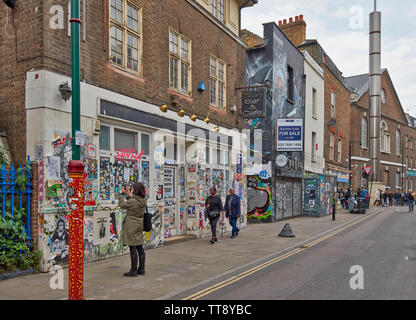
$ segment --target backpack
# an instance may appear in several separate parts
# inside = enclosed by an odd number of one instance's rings
[[[146,232],[150,232],[152,229],[152,216],[148,211],[148,209],[146,205],[146,210],[144,214],[143,227],[143,231]]]

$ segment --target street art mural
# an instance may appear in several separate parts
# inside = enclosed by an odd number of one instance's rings
[[[265,220],[272,216],[272,204],[271,183],[271,179],[263,180],[256,176],[247,176],[247,213],[248,219]]]
[[[333,209],[332,204],[332,200],[334,196],[334,188],[336,185],[336,177],[319,174],[305,174],[304,187],[304,198],[303,209],[304,215],[313,216],[323,216],[327,215],[332,214]]]
[[[266,107],[265,118],[246,119],[246,129],[250,131],[249,158],[252,163],[259,156],[263,165],[272,164],[272,169],[269,177],[262,166],[258,166],[258,173],[250,172],[247,183],[248,219],[256,218],[261,221],[270,221],[273,215],[278,219],[301,214],[302,194],[301,180],[303,172],[303,152],[297,151],[276,152],[275,139],[277,119],[304,118],[304,57],[290,42],[274,23],[265,23],[264,28],[264,47],[248,51],[247,55],[246,76],[247,87],[254,87],[246,90],[263,90]],[[281,168],[275,165],[276,158],[272,158],[273,153],[275,157],[282,154],[289,160]],[[255,148],[255,143],[258,139],[261,133],[262,142],[261,155]],[[277,177],[275,186],[276,194],[272,195],[271,190],[271,176]],[[289,87],[289,74],[291,74],[293,93],[292,97],[288,97]],[[274,212],[272,208],[272,197],[276,204]],[[270,211],[267,204],[270,203]]]

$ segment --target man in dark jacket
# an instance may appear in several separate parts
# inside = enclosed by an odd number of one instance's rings
[[[239,196],[235,195],[234,189],[230,188],[229,191],[230,194],[227,196],[224,209],[225,209],[226,213],[226,217],[229,217],[229,221],[232,227],[233,227],[232,231],[232,235],[231,238],[235,238],[238,234],[240,230],[237,226],[237,219],[241,216],[240,200]]]

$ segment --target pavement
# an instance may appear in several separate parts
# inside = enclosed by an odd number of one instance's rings
[[[234,239],[230,239],[230,234],[225,234],[216,244],[211,245],[208,239],[198,239],[190,241],[177,243],[146,251],[146,275],[132,278],[123,277],[123,273],[128,271],[130,267],[130,259],[129,255],[84,264],[84,299],[89,300],[149,300],[160,299],[167,300],[172,299],[179,294],[233,273],[237,270],[244,268],[280,253],[294,248],[322,236],[363,217],[363,215],[349,213],[345,210],[337,210],[336,221],[332,221],[332,216],[318,217],[301,217],[279,222],[267,224],[251,224],[241,230],[239,236]],[[6,280],[0,281],[0,300],[66,300],[68,296],[68,268],[64,270],[64,288],[52,290],[50,286],[50,280],[55,275],[46,273],[33,274]],[[296,236],[295,238],[282,238],[277,235],[288,222]],[[367,210],[367,215],[383,209],[378,207]]]

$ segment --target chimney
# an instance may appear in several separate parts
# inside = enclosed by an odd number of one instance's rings
[[[306,23],[303,19],[303,15],[299,15],[294,18],[294,20],[291,16],[289,19],[289,23],[287,23],[287,19],[284,19],[282,24],[280,20],[279,22],[279,27],[285,34],[294,45],[298,47],[298,46],[306,40]]]

